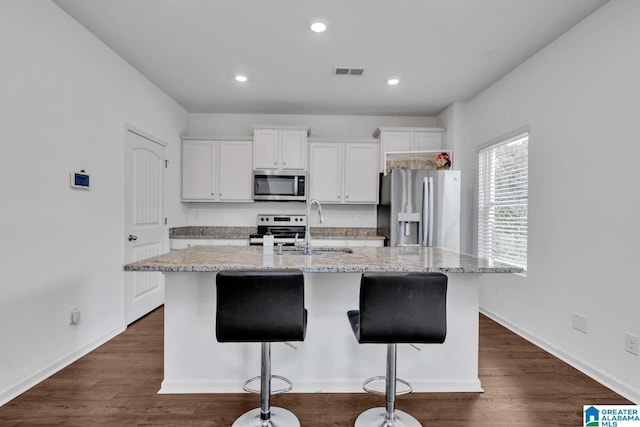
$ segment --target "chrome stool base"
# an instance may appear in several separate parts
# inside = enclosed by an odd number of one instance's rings
[[[232,425],[232,427],[300,427],[300,423],[297,417],[291,412],[285,409],[277,407],[271,407],[270,410],[271,417],[269,421],[265,422],[261,421],[260,416],[261,411],[260,408],[256,408],[247,412],[238,418]]]
[[[355,422],[355,427],[422,427],[419,421],[405,412],[396,409],[394,412],[395,416],[395,420],[389,423],[386,419],[386,409],[382,407],[376,407],[363,412],[357,418]]]

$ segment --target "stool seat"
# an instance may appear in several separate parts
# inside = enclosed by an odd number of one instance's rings
[[[368,392],[373,391],[366,387],[372,380],[384,378],[386,383],[385,397],[386,407],[368,409],[357,417],[355,427],[417,427],[422,426],[415,418],[404,412],[395,409],[396,389],[396,381],[406,384],[411,392],[410,384],[396,377],[397,343],[415,343],[442,344],[446,337],[446,308],[447,276],[440,273],[377,273],[361,275],[359,310],[348,310],[347,315],[350,326],[358,343],[387,343],[387,377],[375,377],[365,381],[362,387]]]
[[[247,412],[241,416],[233,423],[232,427],[300,427],[299,421],[294,414],[284,408],[270,407],[271,383],[272,378],[281,379],[290,386],[274,392],[290,391],[292,383],[286,378],[271,374],[271,357],[270,346],[272,342],[301,341],[305,340],[308,313],[304,306],[304,275],[298,270],[229,270],[219,272],[216,277],[217,306],[216,315],[216,337],[219,342],[260,342],[262,347],[261,368],[261,375],[247,381],[243,387],[247,391],[255,391],[247,387],[249,382],[260,379],[261,407]]]

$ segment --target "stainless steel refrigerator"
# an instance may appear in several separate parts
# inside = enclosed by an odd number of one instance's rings
[[[378,233],[387,237],[387,243],[391,246],[434,246],[457,250],[460,248],[460,222],[461,178],[460,171],[442,170],[403,170],[397,169],[386,175],[381,176],[380,189],[380,201],[377,209],[378,225]]]

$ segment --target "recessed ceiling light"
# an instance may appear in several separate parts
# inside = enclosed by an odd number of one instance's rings
[[[399,84],[400,80],[397,78],[391,78],[387,80],[387,84],[392,86],[395,85]]]
[[[247,76],[246,76],[242,74],[239,74],[235,76],[235,80],[239,82],[247,82],[248,79]]]
[[[324,22],[319,20],[315,20],[317,21],[313,21],[310,25],[310,29],[314,32],[319,33],[325,32],[327,28],[327,24]]]

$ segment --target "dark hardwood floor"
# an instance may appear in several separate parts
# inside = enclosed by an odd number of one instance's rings
[[[258,396],[243,393],[223,395],[158,395],[163,366],[163,309],[160,308],[134,324],[117,337],[0,408],[0,426],[230,426],[234,419],[260,402]],[[397,408],[411,413],[426,426],[484,427],[569,426],[582,426],[582,404],[632,404],[625,399],[489,319],[481,315],[479,369],[484,393],[417,393],[398,397]],[[272,405],[285,407],[297,415],[302,425],[312,427],[351,426],[359,413],[369,408],[383,405],[382,397],[365,394],[302,394],[290,393],[272,397]]]

